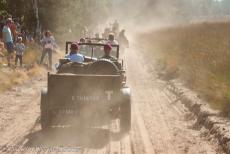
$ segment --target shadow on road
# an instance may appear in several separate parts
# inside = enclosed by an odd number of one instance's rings
[[[104,147],[108,144],[110,140],[114,140],[119,141],[123,136],[122,134],[118,133],[112,133],[107,129],[91,128],[85,129],[81,129],[73,127],[69,127],[67,128],[53,128],[48,131],[37,131],[26,136],[27,142],[26,141],[25,147],[37,147],[41,146],[50,147],[76,147],[85,148],[96,149],[100,149]]]

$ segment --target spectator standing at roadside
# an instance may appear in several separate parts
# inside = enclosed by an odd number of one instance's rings
[[[56,46],[55,40],[50,31],[46,31],[45,34],[44,38],[41,41],[41,43],[43,47],[42,55],[41,57],[40,64],[42,64],[44,59],[47,53],[48,55],[49,63],[48,68],[51,69],[52,69],[52,56],[54,49]]]
[[[7,19],[11,20],[10,26],[9,27],[11,31],[13,39],[13,41],[16,41],[17,30],[16,32],[17,28],[13,20],[13,16],[10,14],[8,14]]]
[[[26,48],[22,41],[22,37],[18,37],[18,38],[17,42],[15,46],[16,54],[15,62],[15,66],[17,66],[18,60],[20,61],[20,66],[22,67],[23,60],[23,56],[25,51],[25,47]]]
[[[3,41],[5,44],[8,54],[7,56],[8,66],[11,66],[11,60],[13,57],[14,47],[12,34],[10,28],[10,24],[11,26],[12,19],[8,18],[4,27],[3,28],[2,33],[3,37]]]
[[[13,20],[11,19],[10,29],[12,33],[13,39],[13,41],[17,41],[17,27]]]

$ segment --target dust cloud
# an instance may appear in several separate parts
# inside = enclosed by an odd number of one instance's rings
[[[229,9],[230,3],[226,0],[193,0],[189,1],[185,0],[147,0],[143,1],[137,0],[113,0],[112,8],[112,12],[110,18],[114,19],[118,19],[122,24],[124,24],[126,29],[131,29],[135,31],[139,29],[147,31],[151,29],[157,28],[161,28],[167,26],[174,26],[183,24],[190,24],[195,22],[214,21],[222,19],[223,20],[228,19],[230,11]]]
[[[229,8],[230,4],[227,0],[193,0],[189,1],[185,0],[147,0],[143,1],[137,0],[103,0],[99,1],[91,0],[80,1],[76,0],[66,1],[59,1],[55,5],[50,18],[44,18],[48,21],[41,21],[47,24],[43,25],[43,29],[51,28],[57,36],[59,40],[78,40],[83,34],[86,26],[90,37],[93,37],[95,34],[103,31],[105,27],[109,27],[116,18],[121,24],[121,28],[127,29],[129,31],[145,30],[146,31],[156,28],[161,28],[167,26],[182,24],[189,24],[195,22],[210,20],[216,20],[229,18],[228,15],[230,12]],[[42,10],[40,10],[40,14],[42,14]]]

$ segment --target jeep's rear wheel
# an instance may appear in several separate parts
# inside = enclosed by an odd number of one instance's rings
[[[120,129],[122,133],[126,133],[130,131],[131,127],[131,102],[132,101],[128,100],[124,102],[123,102],[120,107]]]
[[[41,113],[41,126],[42,130],[48,130],[46,129],[50,128],[51,118],[50,113],[48,109],[48,102],[47,95],[46,93],[42,93],[41,96],[41,107],[40,105]]]
[[[97,61],[90,65],[88,72],[91,74],[106,75],[117,75],[119,71],[118,67],[114,64],[115,63],[107,59],[101,59]]]

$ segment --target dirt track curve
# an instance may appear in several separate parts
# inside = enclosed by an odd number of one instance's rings
[[[0,153],[68,153],[91,154],[155,154],[209,154],[222,153],[215,141],[207,136],[207,132],[203,129],[196,126],[195,119],[173,94],[166,89],[166,83],[158,79],[153,69],[149,71],[150,62],[144,62],[144,56],[140,50],[138,51],[131,48],[129,55],[125,55],[125,62],[127,66],[128,84],[132,89],[132,130],[129,135],[122,136],[116,133],[117,127],[116,123],[100,128],[87,130],[68,128],[60,128],[45,134],[41,132],[39,121],[39,110],[40,92],[41,88],[46,86],[46,80],[45,76],[36,78],[10,91],[0,95]],[[111,127],[111,132],[107,129]]]

